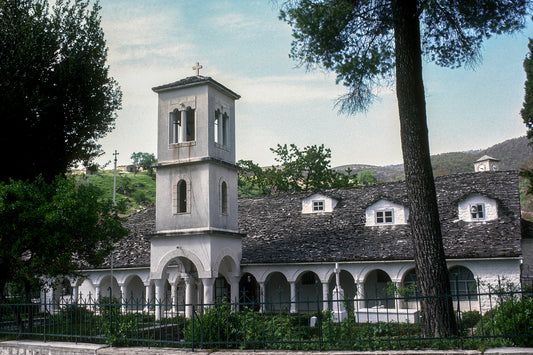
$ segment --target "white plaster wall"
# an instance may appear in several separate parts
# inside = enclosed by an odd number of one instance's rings
[[[242,247],[241,238],[229,236],[215,235],[203,235],[185,235],[177,237],[168,237],[160,236],[152,238],[151,243],[151,277],[156,279],[160,277],[165,268],[170,261],[176,258],[185,258],[191,261],[195,265],[199,278],[214,277],[219,276],[216,272],[224,256],[230,256],[235,262],[235,268],[234,273],[240,276],[240,263],[242,255]]]
[[[320,200],[324,200],[324,211],[320,211],[323,212],[332,212],[335,207],[338,201],[327,196],[320,194],[315,194],[311,196],[302,200],[302,213],[318,213],[314,211],[313,210],[313,201]]]
[[[385,224],[376,224],[376,212],[384,210],[393,210],[394,222],[391,224],[407,224],[409,213],[408,209],[401,205],[396,204],[392,202],[385,200],[381,200],[366,208],[366,226],[381,226]]]
[[[208,135],[209,147],[208,151],[210,156],[226,161],[234,165],[236,160],[235,155],[236,150],[235,139],[235,128],[236,124],[235,113],[235,101],[209,85],[208,91],[209,97],[208,122]],[[215,112],[218,108],[222,111],[228,113],[229,118],[228,139],[228,145],[226,146],[215,144],[214,132]]]
[[[460,220],[468,222],[473,222],[472,217],[470,211],[470,206],[478,204],[485,204],[485,221],[489,221],[494,220],[498,218],[498,213],[497,202],[494,200],[479,194],[474,194],[469,196],[458,204],[458,215]]]
[[[158,95],[158,162],[160,163],[197,157],[207,156],[208,122],[208,90],[206,85],[203,85],[161,92]],[[176,109],[182,103],[188,106],[194,105],[195,113],[195,126],[196,132],[195,137],[195,141],[178,144],[169,144],[169,113]]]
[[[209,203],[210,199],[209,182],[210,168],[208,163],[202,164],[187,164],[183,165],[158,168],[156,179],[157,188],[156,191],[156,231],[166,231],[185,230],[193,228],[206,228],[210,226],[210,221],[209,217],[210,208]],[[186,213],[173,214],[172,207],[173,187],[178,181],[185,177],[190,183],[190,194],[188,203],[189,209]]]

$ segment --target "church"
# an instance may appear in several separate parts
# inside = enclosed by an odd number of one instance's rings
[[[416,284],[406,188],[402,181],[354,188],[243,198],[238,198],[235,147],[236,102],[241,96],[212,78],[199,75],[197,66],[197,75],[152,88],[158,99],[158,148],[156,206],[134,214],[124,223],[131,233],[117,244],[112,256],[100,267],[84,271],[84,277],[68,280],[71,300],[109,296],[125,300],[125,311],[133,303],[155,303],[155,318],[180,314],[191,317],[191,305],[244,300],[260,303],[260,310],[281,310],[293,312],[310,312],[331,308],[336,286],[340,284],[344,297],[355,309],[376,315],[392,309],[408,318],[416,316],[416,306],[409,298],[393,299],[389,289],[399,290]],[[503,279],[519,284],[522,258],[522,233],[517,172],[513,171],[497,171],[497,160],[484,156],[476,165],[476,172],[439,177],[435,180],[445,249],[454,299],[458,305],[468,303],[470,308],[483,310],[485,300],[475,295],[477,288]]]

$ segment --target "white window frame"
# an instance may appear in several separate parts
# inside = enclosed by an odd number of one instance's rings
[[[314,213],[320,212],[324,212],[325,210],[325,200],[313,200],[312,203],[312,209]]]
[[[375,212],[375,221],[376,225],[393,224],[394,224],[394,210],[392,209],[385,209],[383,210],[379,210]],[[388,213],[390,213],[390,216],[387,216]],[[390,221],[387,220],[390,218]],[[382,219],[382,221],[379,220]]]
[[[469,207],[470,214],[472,221],[485,221],[486,219],[486,211],[485,204],[483,203],[478,203],[474,204],[471,204]],[[481,214],[481,217],[478,215]]]

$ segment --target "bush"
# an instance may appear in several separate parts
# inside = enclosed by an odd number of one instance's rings
[[[498,306],[485,314],[477,325],[476,335],[499,336],[510,341],[514,346],[533,346],[533,336],[531,332],[533,328],[533,298],[529,296],[524,296],[520,297],[513,297],[501,300]]]
[[[90,320],[94,317],[94,313],[86,307],[75,304],[68,304],[60,309],[59,315],[64,319],[73,323],[77,323],[84,322]]]
[[[460,324],[461,324],[463,329],[473,328],[481,319],[481,314],[477,311],[465,311],[467,312],[462,312]]]

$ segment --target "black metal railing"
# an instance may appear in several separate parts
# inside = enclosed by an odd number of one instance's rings
[[[289,302],[274,301],[256,302],[252,298],[240,297],[243,302],[226,302],[208,305],[186,304],[174,304],[165,300],[146,303],[144,296],[138,299],[105,297],[97,299],[90,297],[58,297],[50,301],[45,296],[28,304],[13,296],[0,304],[0,337],[5,338],[18,338],[103,343],[119,346],[166,346],[192,348],[294,349],[307,350],[360,350],[426,348],[432,347],[473,348],[490,345],[499,346],[512,345],[533,346],[533,296],[530,291],[506,291],[490,289],[485,292],[470,292],[462,297],[455,297],[453,302],[459,331],[451,336],[427,338],[422,336],[420,317],[420,296],[412,293],[404,297],[366,298],[337,301],[324,301],[319,298]]]

